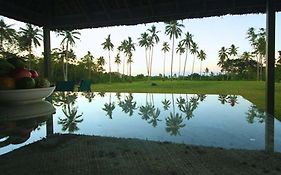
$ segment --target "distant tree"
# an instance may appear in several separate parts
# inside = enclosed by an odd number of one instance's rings
[[[234,59],[234,58],[238,53],[238,47],[236,47],[233,43],[228,50],[228,55],[233,57],[231,58]]]
[[[150,61],[149,59],[150,66],[149,64],[150,68],[150,76],[151,78],[153,63],[152,65],[153,61],[153,53],[154,47],[155,45],[153,44],[158,44],[158,43],[160,40],[157,34],[158,33],[161,31],[157,31],[155,25],[152,25],[151,28],[147,29],[147,30],[150,34],[150,50],[151,48],[150,53]]]
[[[188,31],[185,35],[184,39],[181,41],[185,46],[185,51],[186,55],[185,56],[184,68],[183,73],[183,77],[185,76],[186,68],[187,59],[188,53],[189,52],[191,48],[191,44],[193,43],[192,34],[191,35]]]
[[[172,21],[164,23],[166,24],[165,29],[165,34],[167,34],[168,35],[171,40],[172,38],[172,50],[171,67],[171,79],[173,76],[173,63],[174,47],[174,40],[181,36],[182,31],[181,27],[182,28],[185,26],[182,24],[178,23],[178,21],[174,20]]]
[[[127,40],[123,40],[120,45],[119,47],[118,45],[118,51],[120,51],[121,53],[121,51],[125,54],[126,49],[127,45]],[[124,78],[125,72],[125,68],[126,60],[125,62],[126,57],[124,55],[123,58],[123,69],[122,74]]]
[[[180,54],[179,55],[179,70],[178,77],[180,77],[181,67],[181,56],[185,51],[185,50],[184,46],[182,42],[180,42],[179,41],[178,46],[176,49],[176,53]]]
[[[81,35],[80,32],[72,30],[65,30],[61,31],[57,31],[57,36],[62,36],[63,38],[61,42],[61,45],[64,51],[65,57],[64,56],[63,67],[63,71],[64,81],[67,81],[68,79],[68,71],[69,51],[70,47],[76,46],[75,45],[75,40],[80,40],[79,36]]]
[[[19,41],[20,49],[28,51],[28,66],[29,70],[31,68],[32,50],[32,46],[33,44],[35,48],[39,46],[40,46],[40,42],[42,39],[42,30],[38,27],[34,26],[30,24],[26,24],[26,27],[24,28],[20,28],[20,34]]]
[[[221,71],[224,72],[226,71],[226,61],[228,60],[228,56],[227,49],[224,47],[222,47],[219,51],[219,62],[216,64],[219,65],[221,67]]]
[[[94,64],[93,59],[94,61],[94,58],[90,51],[88,51],[86,55],[81,59],[84,64],[86,65],[86,69],[88,70],[88,79],[91,79],[92,70],[93,70],[95,65]]]
[[[194,69],[195,59],[198,54],[198,48],[199,50],[197,43],[193,42],[191,44],[191,50],[190,48],[191,55],[192,53],[194,57],[193,60],[192,68],[191,75],[191,81],[193,77]]]
[[[5,42],[9,43],[13,43],[15,39],[17,36],[16,30],[11,27],[14,25],[9,25],[5,23],[3,19],[0,19],[0,52],[6,51],[4,49],[4,44]]]
[[[206,58],[206,53],[202,50],[200,50],[198,54],[198,58],[200,61],[200,80],[201,78],[202,73],[201,75],[202,72],[202,63]]]
[[[165,68],[166,56],[166,52],[169,52],[170,48],[168,42],[164,42],[163,45],[162,50],[164,53],[164,57],[163,72],[163,76],[165,79]]]
[[[117,53],[116,57],[115,58],[115,62],[117,65],[117,71],[119,74],[119,67],[121,63],[120,54],[121,53]]]
[[[103,72],[104,70],[103,66],[105,65],[105,60],[103,56],[100,56],[97,60],[97,71],[99,72]]]
[[[278,56],[277,60],[278,58],[277,63],[281,65],[281,51],[278,51]]]
[[[145,55],[146,63],[147,74],[148,78],[150,75],[150,66],[147,53],[150,45],[150,41],[148,40],[151,40],[149,34],[145,32],[143,33],[142,33],[140,38],[138,38],[139,42],[138,41],[139,46],[144,47],[145,49]]]
[[[206,67],[204,72],[205,72],[206,75],[210,74],[209,73],[209,69],[210,68]]]
[[[133,51],[135,51],[135,42],[134,44],[131,37],[128,37],[128,39],[125,46],[124,52],[127,57],[128,57],[127,62],[128,65],[129,63],[129,75],[131,79],[131,64],[133,61],[132,57],[133,55]]]
[[[255,55],[257,62],[257,67],[256,65],[257,71],[257,81],[261,79],[262,79],[262,75],[263,61],[264,58],[266,53],[266,35],[265,30],[264,28],[260,28],[258,32],[256,32],[256,29],[252,27],[248,29],[247,33],[247,37],[246,37],[249,41],[253,49],[253,54]]]
[[[110,77],[109,81],[111,84],[111,62],[110,55],[110,51],[112,51],[114,46],[111,41],[110,35],[110,33],[106,39],[105,37],[105,42],[102,43],[103,48],[104,50],[108,50],[108,59],[109,71],[109,75]]]

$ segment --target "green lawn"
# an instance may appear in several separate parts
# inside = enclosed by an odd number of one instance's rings
[[[152,81],[158,85],[154,86],[151,86],[151,83],[145,82],[122,83],[102,84],[94,84],[92,87],[93,91],[110,92],[142,92],[165,93],[190,93],[219,94],[231,94],[242,95],[242,96],[258,106],[259,108],[264,109],[265,103],[265,82],[247,81],[179,81],[175,80],[173,81],[167,80],[169,81]],[[276,96],[275,94],[276,103],[275,108],[276,112],[276,116],[281,117],[281,83],[276,83]]]

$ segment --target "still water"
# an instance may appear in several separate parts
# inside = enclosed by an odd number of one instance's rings
[[[51,104],[43,110],[41,106],[41,114],[47,111],[52,112],[51,107],[55,107],[56,114],[39,117],[34,117],[23,120],[16,119],[8,122],[4,118],[0,122],[0,154],[6,153],[12,150],[46,137],[47,131],[53,133],[68,133],[116,137],[129,138],[135,138],[159,141],[167,141],[190,144],[228,148],[251,149],[259,149],[274,148],[275,151],[281,152],[281,124],[279,120],[266,117],[265,113],[248,100],[238,95],[216,95],[194,94],[163,94],[141,93],[104,93],[92,92],[88,93],[68,92],[55,92],[52,97]],[[40,110],[37,106],[33,111]],[[5,115],[2,111],[0,118]],[[22,128],[26,130],[19,130]]]

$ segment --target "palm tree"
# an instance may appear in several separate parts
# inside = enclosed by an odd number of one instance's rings
[[[99,72],[103,72],[104,70],[103,66],[105,65],[105,60],[103,56],[100,56],[97,60],[97,71]]]
[[[145,49],[145,56],[146,62],[147,74],[148,78],[150,74],[150,68],[149,64],[150,65],[147,57],[148,57],[147,53],[149,46],[149,39],[150,41],[149,34],[145,32],[143,33],[142,33],[140,38],[138,38],[139,42],[138,41],[139,46],[146,48]]]
[[[164,110],[168,110],[170,108],[170,104],[171,104],[170,100],[168,100],[165,98],[162,102]]]
[[[117,71],[119,74],[119,67],[121,63],[120,55],[118,52],[115,58],[115,62],[117,65]]]
[[[169,52],[170,48],[168,42],[164,42],[163,45],[162,50],[164,53],[164,57],[163,72],[163,76],[165,79],[165,68],[166,56],[166,52]]]
[[[198,58],[201,62],[200,63],[200,78],[201,80],[202,67],[202,63],[206,58],[206,53],[202,50],[200,50],[198,54]]]
[[[192,34],[191,35],[188,31],[185,35],[185,38],[181,41],[185,46],[185,51],[186,53],[184,65],[183,76],[184,78],[186,70],[186,65],[188,53],[191,48],[191,44],[193,43]]]
[[[173,21],[167,22],[165,22],[166,25],[165,30],[165,34],[169,35],[169,38],[172,39],[172,49],[171,66],[171,80],[173,76],[173,62],[174,46],[174,40],[181,36],[182,30],[180,29],[184,27],[184,25],[179,23],[177,22],[179,21],[174,20]]]
[[[180,77],[181,65],[181,56],[185,51],[185,47],[184,49],[183,44],[184,43],[180,42],[179,41],[178,46],[176,49],[176,53],[179,53],[179,70],[178,77]]]
[[[104,50],[108,50],[108,58],[109,72],[110,78],[109,82],[111,83],[111,66],[110,51],[112,51],[114,46],[111,42],[110,35],[110,33],[107,38],[106,38],[104,43],[102,43],[103,48]]]
[[[127,45],[127,40],[123,40],[120,45],[119,47],[118,45],[118,51],[121,51],[125,53],[125,52]],[[123,69],[122,73],[124,77],[125,73],[125,65],[126,63],[125,58],[127,57],[123,56]]]
[[[123,112],[128,113],[129,113],[129,116],[132,116],[134,111],[135,110],[137,109],[136,104],[136,102],[132,100],[134,99],[132,94],[130,92],[129,96],[126,96],[126,99],[124,101],[120,101],[118,105],[121,107]]]
[[[234,58],[238,53],[237,54],[238,50],[238,46],[237,48],[233,43],[228,50],[228,55],[233,57],[231,58],[234,59]]]
[[[158,33],[161,31],[157,31],[155,25],[152,25],[150,29],[147,29],[148,33],[149,31],[151,35],[150,36],[150,50],[151,48],[149,63],[150,63],[149,67],[150,65],[150,76],[151,78],[153,63],[152,65],[153,57],[154,44],[158,44],[158,43],[160,40],[157,34]]]
[[[57,31],[57,35],[60,36],[64,37],[63,38],[61,42],[61,45],[64,50],[65,48],[65,57],[63,63],[63,71],[64,81],[67,81],[68,79],[68,62],[69,48],[75,46],[75,40],[80,40],[79,36],[81,35],[80,32],[72,30],[64,30],[62,31]]]
[[[197,54],[198,56],[198,47],[197,43],[196,43],[192,41],[191,46],[191,50],[190,48],[191,55],[192,53],[194,57],[193,60],[192,68],[191,75],[191,79],[192,81],[194,70],[195,58]]]
[[[39,46],[40,46],[40,41],[41,41],[43,36],[42,35],[42,30],[38,27],[36,27],[30,24],[26,24],[26,28],[20,28],[20,36],[19,40],[20,48],[23,50],[27,50],[29,54],[28,58],[29,58],[28,64],[29,70],[31,67],[32,50],[32,46],[33,44],[35,48]]]
[[[226,68],[226,62],[228,58],[227,49],[224,47],[222,47],[219,51],[219,61],[217,65],[219,65],[221,67],[221,71],[224,72],[225,72]]]
[[[129,75],[131,79],[131,63],[133,62],[132,57],[133,56],[132,52],[135,51],[135,42],[134,44],[131,37],[128,37],[128,39],[126,43],[126,45],[124,51],[125,55],[129,57],[128,58],[127,62],[129,65]]]
[[[90,51],[88,51],[86,55],[83,57],[82,58],[82,62],[85,63],[86,67],[86,68],[88,71],[88,79],[91,79],[91,73],[94,66],[93,61],[94,58]]]
[[[16,30],[10,27],[14,26],[12,25],[7,25],[2,18],[1,20],[0,18],[0,52],[3,52],[4,50],[4,42],[7,41],[8,43],[12,43],[16,37]]]

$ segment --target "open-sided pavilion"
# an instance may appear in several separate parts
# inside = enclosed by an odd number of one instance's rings
[[[275,16],[276,12],[281,10],[281,0],[7,0],[0,0],[0,15],[24,22],[29,23],[43,27],[44,41],[45,77],[50,77],[50,31],[58,29],[64,30],[102,27],[120,25],[134,25],[142,23],[156,22],[192,18],[199,18],[232,14],[230,15],[257,13],[266,13],[266,32],[267,36],[266,55],[266,110],[268,114],[274,115],[274,94],[275,90],[274,85],[275,47]]]

